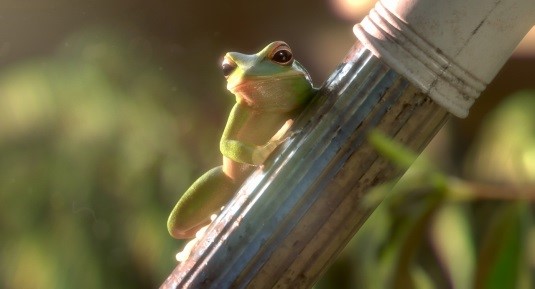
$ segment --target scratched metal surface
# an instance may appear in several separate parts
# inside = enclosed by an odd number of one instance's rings
[[[362,206],[362,197],[373,186],[397,178],[402,172],[396,170],[389,162],[378,155],[365,138],[371,129],[377,129],[419,153],[450,115],[419,90],[356,42],[344,60],[323,86],[314,100],[292,128],[299,132],[272,155],[264,167],[253,173],[236,196],[214,222],[194,249],[188,260],[178,265],[161,288],[310,288],[365,221],[374,208]]]

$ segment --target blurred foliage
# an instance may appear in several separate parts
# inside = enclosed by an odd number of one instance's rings
[[[164,280],[175,263],[173,256],[180,244],[168,236],[165,223],[170,209],[179,197],[178,193],[185,189],[204,167],[196,163],[204,151],[215,151],[210,157],[217,161],[218,151],[201,145],[217,143],[219,126],[207,123],[201,103],[194,103],[181,89],[178,79],[165,72],[155,59],[148,59],[139,46],[133,45],[125,36],[95,29],[67,39],[63,48],[48,58],[35,59],[3,70],[0,76],[0,199],[2,206],[0,213],[0,288],[155,288]]]
[[[503,102],[499,108],[487,118],[485,126],[481,128],[478,144],[474,145],[465,166],[465,173],[469,178],[495,183],[526,183],[531,184],[535,183],[535,91],[522,91],[511,96],[507,101]]]
[[[372,205],[387,197],[373,213],[322,280],[316,284],[315,289],[332,288],[423,288],[476,288],[480,289],[503,288],[529,289],[535,287],[535,91],[523,91],[509,97],[486,118],[475,143],[465,159],[463,176],[455,177],[445,174],[425,156],[418,158],[411,152],[377,132],[372,132],[369,139],[380,153],[401,168],[409,169],[398,183],[379,186],[367,196],[366,202]]]
[[[219,161],[217,145],[227,107],[221,107],[223,97],[214,99],[215,105],[205,103],[211,97],[187,96],[179,74],[166,71],[156,55],[144,52],[143,41],[133,41],[126,36],[96,29],[77,34],[66,41],[56,54],[20,63],[0,71],[0,201],[3,205],[0,211],[0,288],[157,288],[175,266],[174,255],[182,245],[168,236],[165,225],[168,213],[182,192],[203,171]],[[420,157],[396,186],[385,184],[370,194],[367,201],[375,203],[387,196],[316,288],[535,288],[535,232],[532,187],[535,177],[535,92],[527,91],[511,97],[489,116],[476,143],[465,159],[463,176],[454,177],[443,173],[435,162]],[[400,167],[406,168],[414,161],[415,155],[378,134],[370,136],[378,150]],[[221,78],[221,89],[216,95],[227,96]],[[215,81],[199,77],[203,83]]]

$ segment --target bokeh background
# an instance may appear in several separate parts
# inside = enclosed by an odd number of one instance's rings
[[[218,65],[225,51],[255,52],[273,40],[287,40],[300,62],[307,67],[317,87],[328,77],[355,40],[350,28],[366,14],[373,4],[365,0],[283,1],[162,1],[118,0],[0,0],[0,288],[157,288],[175,266],[174,255],[184,244],[169,237],[165,225],[168,213],[183,192],[202,172],[220,163],[218,140],[234,98],[227,91]],[[451,119],[425,152],[441,182],[428,182],[429,169],[415,171],[398,193],[383,204],[316,288],[471,288],[535,288],[535,227],[533,223],[533,201],[518,201],[512,188],[528,187],[535,182],[535,36],[528,36],[473,108],[468,119]],[[444,192],[460,188],[454,179],[468,185],[471,196],[463,199]],[[474,193],[473,188],[491,187],[494,195]]]

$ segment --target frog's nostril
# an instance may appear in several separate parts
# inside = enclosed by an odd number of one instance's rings
[[[233,61],[225,57],[222,63],[222,67],[223,75],[226,77],[224,78],[228,78],[233,71],[237,68],[237,64]]]

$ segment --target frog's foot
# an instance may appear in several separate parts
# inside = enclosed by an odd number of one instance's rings
[[[291,119],[287,121],[286,122],[276,133],[275,133],[271,139],[271,141],[285,139],[284,136],[286,134],[293,123],[293,120]]]
[[[214,221],[217,216],[216,214],[212,214],[210,217],[210,222],[207,224],[201,227],[200,228],[196,227],[197,231],[195,234],[195,238],[189,241],[186,245],[183,250],[176,254],[176,259],[178,262],[182,262],[186,260],[189,256],[195,244],[204,236],[209,225]]]
[[[296,130],[295,130],[290,133],[287,137],[287,139],[292,139],[294,138],[301,133],[302,130],[300,129]]]
[[[187,230],[180,230],[182,231],[177,230],[173,231],[173,232],[172,236],[176,239],[188,239],[193,238],[200,229],[208,225],[207,224],[206,222],[201,223],[201,224],[191,228]]]

